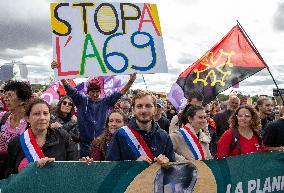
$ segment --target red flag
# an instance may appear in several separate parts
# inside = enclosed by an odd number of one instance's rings
[[[61,85],[61,81],[57,90],[57,91],[59,95],[59,96],[63,96],[66,95],[66,92],[62,84]],[[74,81],[75,80],[70,79],[66,79],[67,81],[70,85],[70,86],[75,87],[76,85]]]
[[[186,97],[191,90],[194,89],[200,91],[204,96],[204,102],[208,103],[212,100],[221,92],[225,90],[247,78],[266,67],[266,66],[246,37],[238,25],[237,25],[230,30],[230,31],[223,39],[212,48],[201,58],[179,75],[177,83],[182,89]]]

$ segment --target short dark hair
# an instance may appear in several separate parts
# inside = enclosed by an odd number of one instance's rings
[[[257,106],[261,106],[264,102],[264,101],[269,100],[268,98],[264,97],[265,98],[261,98],[257,100],[257,103],[255,107],[256,110],[259,111],[259,107]]]
[[[194,90],[190,91],[187,98],[188,102],[189,103],[190,103],[192,99],[196,98],[197,100],[202,102],[204,99],[203,95],[198,91]]]
[[[203,110],[205,109],[201,106],[194,105],[188,104],[186,106],[181,113],[178,114],[178,120],[180,127],[183,124],[187,124],[188,122],[188,116],[193,117],[196,113],[199,110]]]
[[[194,117],[197,111],[202,110],[204,110],[204,107],[196,105],[193,105],[189,107],[186,112],[186,116],[187,118],[190,117]]]
[[[32,98],[26,106],[26,110],[25,108],[26,114],[26,116],[30,116],[31,111],[33,106],[35,106],[37,104],[45,104],[48,108],[50,113],[50,105],[44,100],[40,98],[34,98],[33,100]]]
[[[87,87],[87,93],[90,91],[94,90],[99,91],[101,90],[100,82],[97,80],[94,80],[90,81]]]
[[[5,84],[4,88],[3,88],[5,92],[10,91],[14,91],[19,99],[23,101],[27,101],[27,100],[31,99],[32,94],[32,90],[31,85],[27,83],[22,81],[10,80]]]

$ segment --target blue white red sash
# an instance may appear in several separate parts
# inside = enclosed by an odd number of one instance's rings
[[[45,157],[45,156],[41,150],[41,149],[37,143],[32,132],[30,128],[25,131],[25,132],[21,134],[20,139],[21,146],[24,153],[26,157],[29,162],[29,163],[34,162],[40,160],[40,159]]]
[[[153,154],[149,148],[146,143],[137,131],[126,126],[119,128],[119,132],[124,136],[126,140],[128,145],[136,157],[137,158],[139,158],[141,156],[147,156],[152,160],[154,160],[154,158]]]
[[[196,160],[204,160],[204,153],[201,145],[197,137],[192,132],[189,128],[185,127],[183,128],[179,128],[178,130],[182,135],[185,141],[188,146],[189,150],[191,151],[193,155]]]

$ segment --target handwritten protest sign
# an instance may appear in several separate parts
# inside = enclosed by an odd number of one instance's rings
[[[56,79],[82,77],[91,77],[101,75],[130,74],[134,72],[143,73],[153,73],[160,72],[165,73],[168,71],[163,43],[162,34],[156,5],[139,3],[135,4],[131,3],[97,3],[51,3],[51,15],[52,39],[54,54],[54,58],[58,64],[58,68],[55,73]]]

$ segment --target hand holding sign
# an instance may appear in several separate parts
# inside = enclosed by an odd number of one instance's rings
[[[130,78],[126,85],[121,89],[120,93],[122,94],[126,94],[126,93],[132,85],[136,79],[137,72],[136,74],[136,72],[132,74],[131,73]]]

